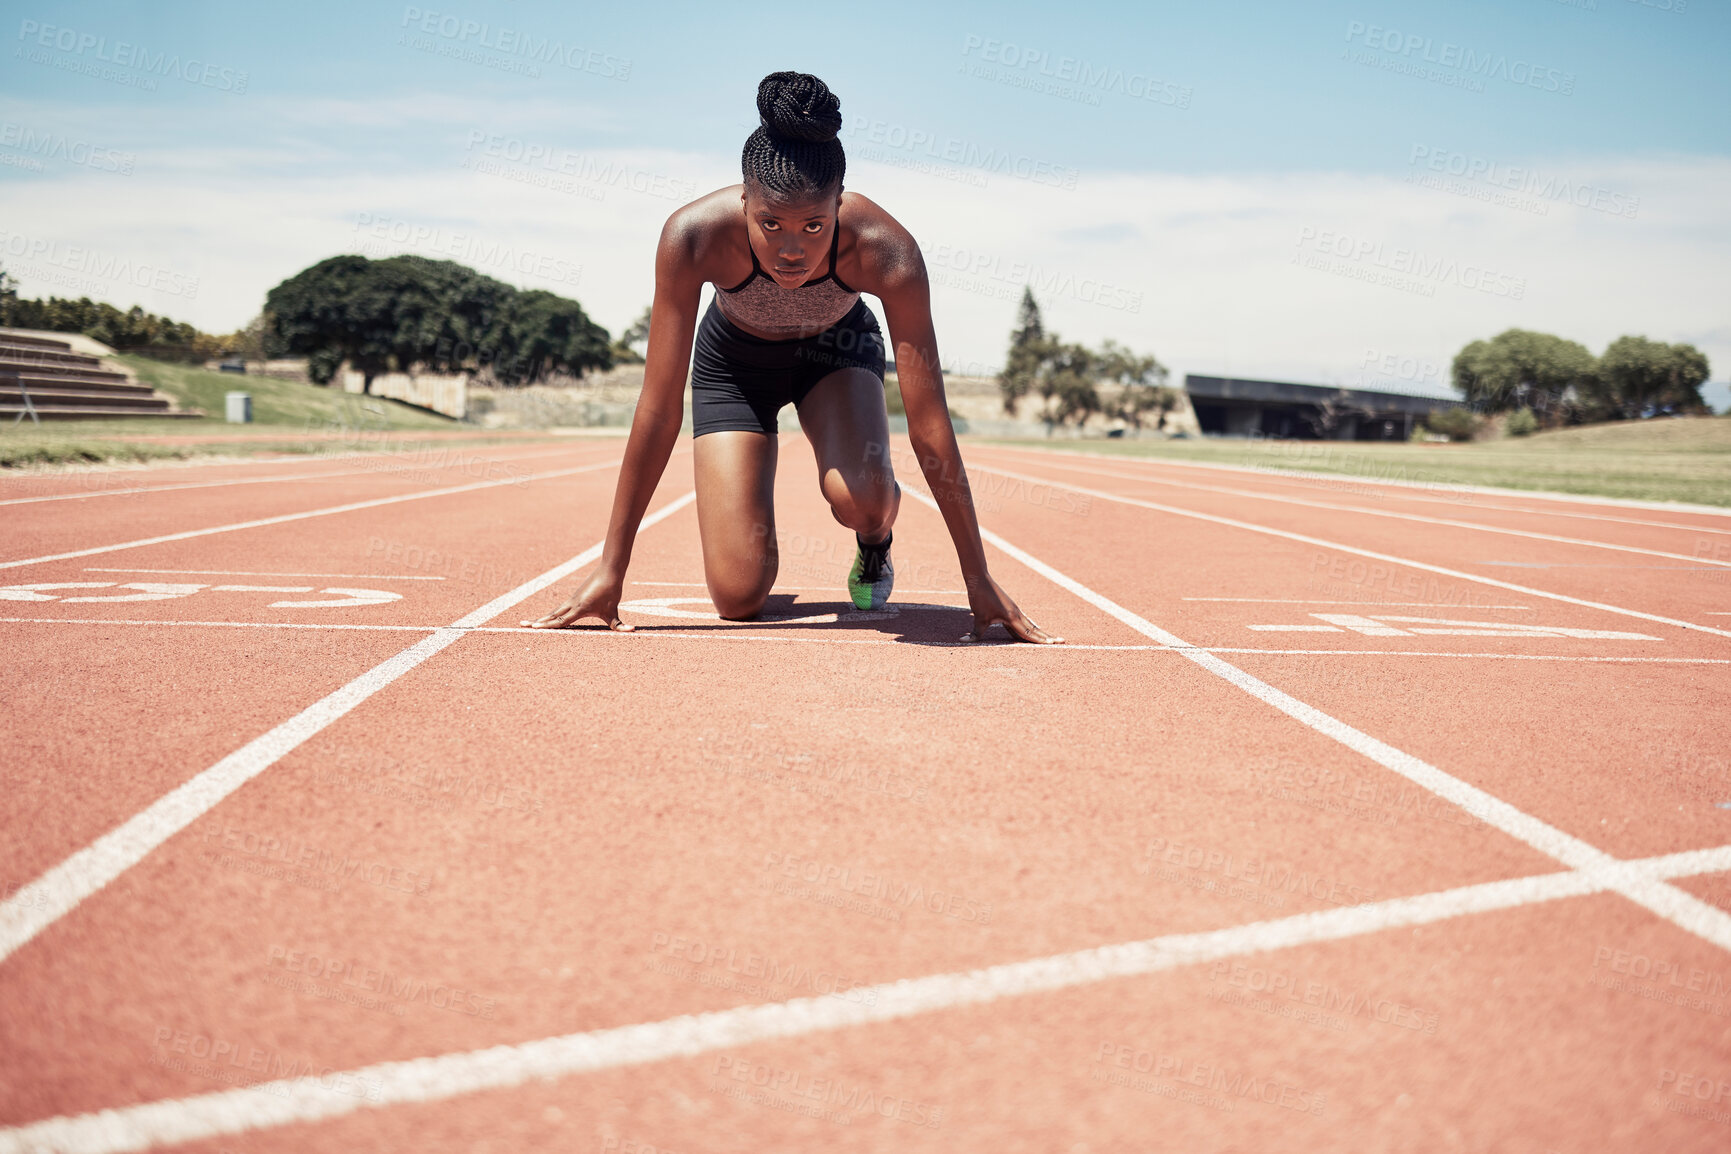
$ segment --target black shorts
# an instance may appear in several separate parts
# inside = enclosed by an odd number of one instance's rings
[[[837,370],[856,367],[868,370],[883,381],[886,365],[884,342],[875,317],[862,298],[839,322],[814,337],[771,341],[748,334],[727,320],[713,301],[698,326],[694,345],[691,381],[694,437],[717,431],[754,431],[776,436],[779,410],[789,402],[798,407],[820,379]]]

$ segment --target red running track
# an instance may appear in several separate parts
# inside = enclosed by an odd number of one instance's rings
[[[687,453],[677,454],[637,546],[624,614],[637,633],[522,631],[514,623],[555,603],[597,553],[620,445],[499,446],[406,473],[382,460],[151,470],[151,491],[83,498],[78,478],[0,488],[6,520],[4,840],[0,845],[0,1150],[1058,1150],[1723,1150],[1731,1134],[1731,782],[1725,747],[1731,641],[1730,517],[968,446],[994,574],[1066,647],[955,643],[969,624],[952,549],[937,514],[911,494],[897,528],[895,608],[856,614],[840,587],[852,549],[819,500],[804,443],[788,437],[778,495],[781,581],[761,622],[721,623],[705,602]]]

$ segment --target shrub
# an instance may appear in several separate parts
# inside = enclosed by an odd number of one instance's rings
[[[1530,408],[1522,407],[1511,414],[1506,420],[1504,427],[1505,434],[1512,437],[1523,437],[1528,436],[1537,431],[1539,427],[1538,421]]]
[[[1465,406],[1454,406],[1430,414],[1425,421],[1425,426],[1433,432],[1448,437],[1450,441],[1471,441],[1481,427],[1481,418]]]

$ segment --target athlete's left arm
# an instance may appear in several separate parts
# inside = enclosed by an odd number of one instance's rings
[[[978,640],[993,623],[1000,622],[1021,640],[1042,643],[1062,643],[1035,625],[989,574],[970,488],[947,405],[930,305],[930,289],[922,255],[913,237],[884,213],[881,220],[873,221],[860,235],[861,288],[878,296],[884,307],[899,386],[915,456],[955,544],[975,623],[967,639]]]

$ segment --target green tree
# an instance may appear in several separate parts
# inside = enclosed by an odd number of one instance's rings
[[[1480,340],[1467,344],[1453,360],[1452,372],[1454,385],[1477,412],[1499,412],[1522,407],[1531,408],[1542,424],[1552,424],[1567,416],[1590,417],[1597,390],[1597,361],[1583,345],[1548,334],[1511,328],[1488,341]]]
[[[1597,391],[1602,404],[1620,419],[1632,419],[1672,412],[1701,413],[1707,411],[1699,389],[1709,376],[1708,358],[1691,344],[1668,344],[1637,336],[1624,336],[1611,343],[1599,360]]]
[[[585,314],[578,302],[539,290],[523,292],[457,263],[405,256],[375,261],[347,254],[322,261],[273,288],[266,298],[266,313],[271,319],[269,335],[292,352],[308,355],[312,379],[327,383],[343,361],[364,374],[368,392],[374,376],[389,371],[489,372],[504,384],[522,384],[557,370],[579,373],[613,364],[609,335]]]
[[[1033,391],[1043,363],[1055,353],[1055,341],[1047,339],[1039,308],[1030,288],[1025,285],[1019,308],[1016,328],[1012,331],[1005,366],[998,379],[1005,413],[1014,416],[1019,401]]]
[[[591,369],[608,369],[616,362],[607,331],[591,320],[577,302],[540,289],[516,293],[492,330],[494,345],[502,354],[493,361],[494,375],[505,384],[518,384],[536,380],[558,369],[578,376]]]
[[[18,299],[18,281],[0,265],[0,326],[10,327],[14,325],[13,315]]]
[[[1036,373],[1035,388],[1043,400],[1042,419],[1049,425],[1071,423],[1081,425],[1091,416],[1102,411],[1102,402],[1098,387],[1101,377],[1101,357],[1081,344],[1059,342],[1051,337],[1049,353],[1041,362]]]
[[[1141,429],[1150,423],[1157,428],[1178,403],[1178,394],[1167,386],[1168,370],[1151,355],[1141,356],[1108,338],[1096,357],[1096,370],[1100,378],[1116,387],[1116,391],[1104,408],[1107,415],[1122,420],[1131,427]]]
[[[648,345],[652,307],[646,306],[641,315],[625,329],[613,346],[612,351],[614,360],[618,363],[627,364],[644,363],[644,354],[639,353],[634,346],[641,344]]]
[[[373,378],[389,369],[395,331],[392,294],[374,270],[374,262],[356,254],[328,258],[275,286],[267,293],[265,311],[271,318],[275,336],[291,354],[307,355],[311,380],[328,384],[344,360],[364,375],[368,392]]]

